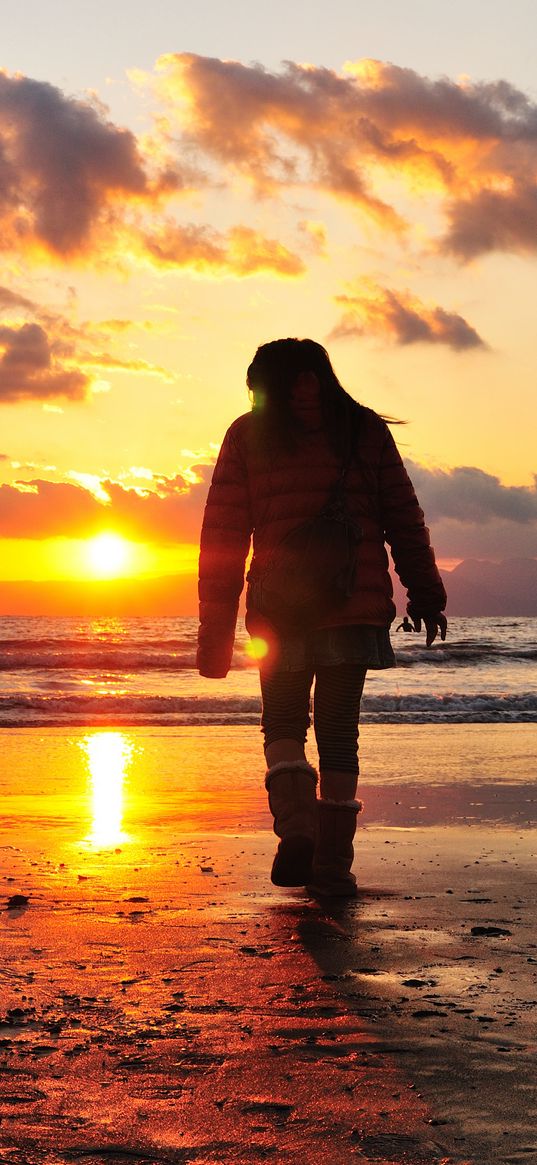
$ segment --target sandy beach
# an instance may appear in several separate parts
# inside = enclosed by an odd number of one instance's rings
[[[274,844],[262,787],[263,767],[256,728],[3,730],[1,790],[4,809],[0,838],[2,901],[0,1160],[25,1165],[72,1162],[153,1162],[250,1165],[258,1161],[338,1165],[368,1160],[383,1165],[482,1165],[537,1161],[537,1118],[534,1083],[537,947],[534,725],[393,726],[364,727],[362,794],[367,805],[356,846],[356,870],[361,889],[357,902],[333,907],[271,886],[267,876]]]

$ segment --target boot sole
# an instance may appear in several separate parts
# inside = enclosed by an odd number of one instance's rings
[[[314,841],[306,837],[297,836],[281,840],[273,864],[271,874],[271,880],[273,884],[283,887],[298,887],[305,886],[312,877],[312,864],[314,852]]]

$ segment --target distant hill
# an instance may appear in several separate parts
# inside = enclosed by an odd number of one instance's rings
[[[537,558],[509,558],[497,563],[472,559],[463,560],[453,571],[445,573],[445,583],[449,596],[449,608],[452,614],[481,615],[537,615]]]
[[[510,558],[497,562],[474,559],[466,559],[451,571],[443,571],[442,575],[448,595],[447,613],[456,616],[501,616],[506,615],[537,616],[537,558]],[[394,588],[398,610],[405,610],[406,594],[396,578]]]
[[[107,616],[195,615],[197,611],[197,586],[195,577],[190,574],[146,579],[122,579],[85,582],[64,581],[56,582],[0,582],[0,614],[40,615]],[[473,559],[464,560],[452,571],[444,571],[443,576],[448,594],[448,615],[480,616],[537,616],[537,558],[512,558],[497,562]],[[406,595],[398,580],[394,577],[394,590],[398,613],[405,612]]]

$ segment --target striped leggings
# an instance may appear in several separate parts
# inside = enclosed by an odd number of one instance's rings
[[[279,671],[260,668],[262,700],[261,725],[265,746],[282,739],[293,739],[304,745],[310,722],[310,695],[314,677],[315,683],[313,698],[313,721],[321,772],[335,771],[355,774],[359,773],[358,756],[358,725],[361,697],[367,669],[360,665],[346,663],[334,666],[317,667],[300,671]]]

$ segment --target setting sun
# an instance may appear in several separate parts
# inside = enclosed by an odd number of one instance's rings
[[[121,536],[114,533],[103,533],[92,538],[87,545],[87,559],[94,574],[103,577],[111,577],[120,574],[124,569],[128,568],[131,557],[131,545]]]

